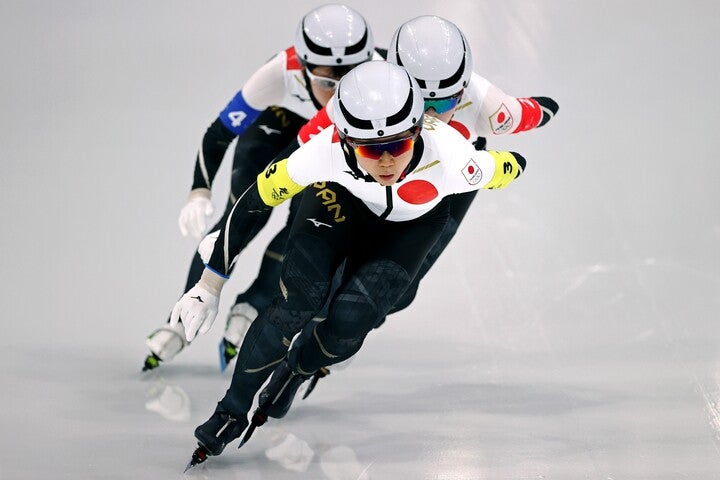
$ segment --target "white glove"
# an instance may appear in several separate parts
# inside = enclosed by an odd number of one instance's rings
[[[181,298],[174,307],[170,319],[170,328],[175,327],[180,319],[183,324],[187,341],[190,342],[195,338],[198,332],[204,334],[208,332],[215,320],[218,310],[219,298],[206,290],[198,283],[186,293]]]
[[[179,227],[182,235],[187,237],[188,233],[199,239],[206,230],[206,218],[213,214],[214,208],[210,199],[210,191],[204,188],[200,188],[191,191],[186,204],[182,209],[178,221]]]
[[[216,230],[203,238],[198,247],[198,253],[200,254],[202,261],[206,264],[208,263],[213,252],[216,240],[219,236],[220,230]]]

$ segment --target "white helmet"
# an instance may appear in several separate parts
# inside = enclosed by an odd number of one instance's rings
[[[370,61],[357,66],[342,78],[334,96],[332,105],[335,125],[340,135],[358,139],[373,139],[397,134],[421,126],[424,109],[424,101],[417,83],[404,68],[384,61]]]
[[[371,59],[374,48],[374,41],[372,33],[364,18],[356,11],[344,5],[328,4],[317,8],[306,14],[298,24],[294,45],[298,58],[305,64],[328,66],[337,66],[354,65]]]
[[[421,16],[406,22],[398,28],[393,37],[388,50],[388,61],[403,66],[418,82],[426,99],[450,97],[465,88],[469,83],[472,72],[472,59],[469,44],[462,33],[454,23],[437,16]]]

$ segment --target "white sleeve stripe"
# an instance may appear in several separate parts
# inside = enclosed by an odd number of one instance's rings
[[[233,206],[229,215],[226,221],[225,226],[223,250],[223,255],[225,270],[226,274],[229,274],[229,270],[232,263],[236,259],[229,259],[229,244],[230,224],[233,217],[234,212],[238,204],[237,200]],[[240,197],[241,198],[253,187],[257,184],[252,183],[243,193]]]
[[[211,186],[207,169],[202,148],[200,148],[198,152],[198,163],[201,169],[202,174],[205,182],[208,189],[211,189]]]

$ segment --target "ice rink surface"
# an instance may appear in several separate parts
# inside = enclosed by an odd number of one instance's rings
[[[490,139],[490,148],[520,151],[529,161],[524,177],[504,191],[481,192],[454,242],[421,286],[417,302],[370,335],[362,351],[345,370],[335,370],[306,401],[297,401],[287,418],[264,425],[241,451],[230,445],[224,454],[191,471],[185,478],[358,480],[381,479],[710,480],[720,478],[720,193],[720,140],[715,123],[720,115],[720,3],[711,0],[682,2],[545,0],[399,1],[351,1],[374,28],[378,45],[385,47],[398,24],[419,14],[438,14],[458,23],[472,45],[476,71],[513,96],[549,95],[560,103],[560,114],[544,128],[518,136]],[[167,365],[141,376],[145,336],[162,322],[180,293],[195,242],[179,235],[176,221],[190,185],[195,153],[205,129],[253,71],[274,53],[291,45],[296,22],[315,2],[6,0],[0,3],[0,149],[2,156],[0,219],[2,333],[0,337],[0,479],[178,479],[195,445],[192,431],[207,418],[229,383],[231,372],[218,373],[216,347],[230,300],[253,278],[265,243],[285,219],[281,216],[250,246],[229,286],[215,328]],[[216,210],[221,210],[228,190],[228,166],[224,165],[214,191]]]

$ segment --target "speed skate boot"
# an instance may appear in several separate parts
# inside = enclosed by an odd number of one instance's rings
[[[250,325],[258,315],[257,311],[253,306],[248,303],[243,302],[234,305],[230,311],[227,318],[224,336],[219,345],[219,359],[221,372],[226,370],[228,363],[238,355],[239,348]]]
[[[200,447],[205,449],[208,455],[220,455],[228,443],[239,437],[248,425],[247,417],[238,418],[227,412],[219,403],[210,419],[196,428],[194,434],[199,443]]]
[[[171,327],[167,324],[157,329],[148,336],[146,343],[151,352],[145,359],[142,371],[147,371],[158,367],[160,363],[169,361],[177,355],[184,347],[188,345],[185,335],[183,323],[179,322],[175,327]]]
[[[313,376],[300,373],[293,369],[287,360],[283,360],[274,371],[270,380],[266,387],[260,392],[258,402],[258,410],[264,412],[268,417],[275,418],[281,418],[285,416],[291,406],[296,393],[303,382]]]
[[[276,418],[281,418],[285,416],[291,405],[297,390],[304,381],[311,377],[311,375],[306,375],[296,372],[289,364],[287,360],[283,360],[274,371],[267,385],[260,393],[258,399],[258,406],[252,416],[249,427],[240,443],[240,448],[250,439],[256,428],[264,424],[269,417]]]

